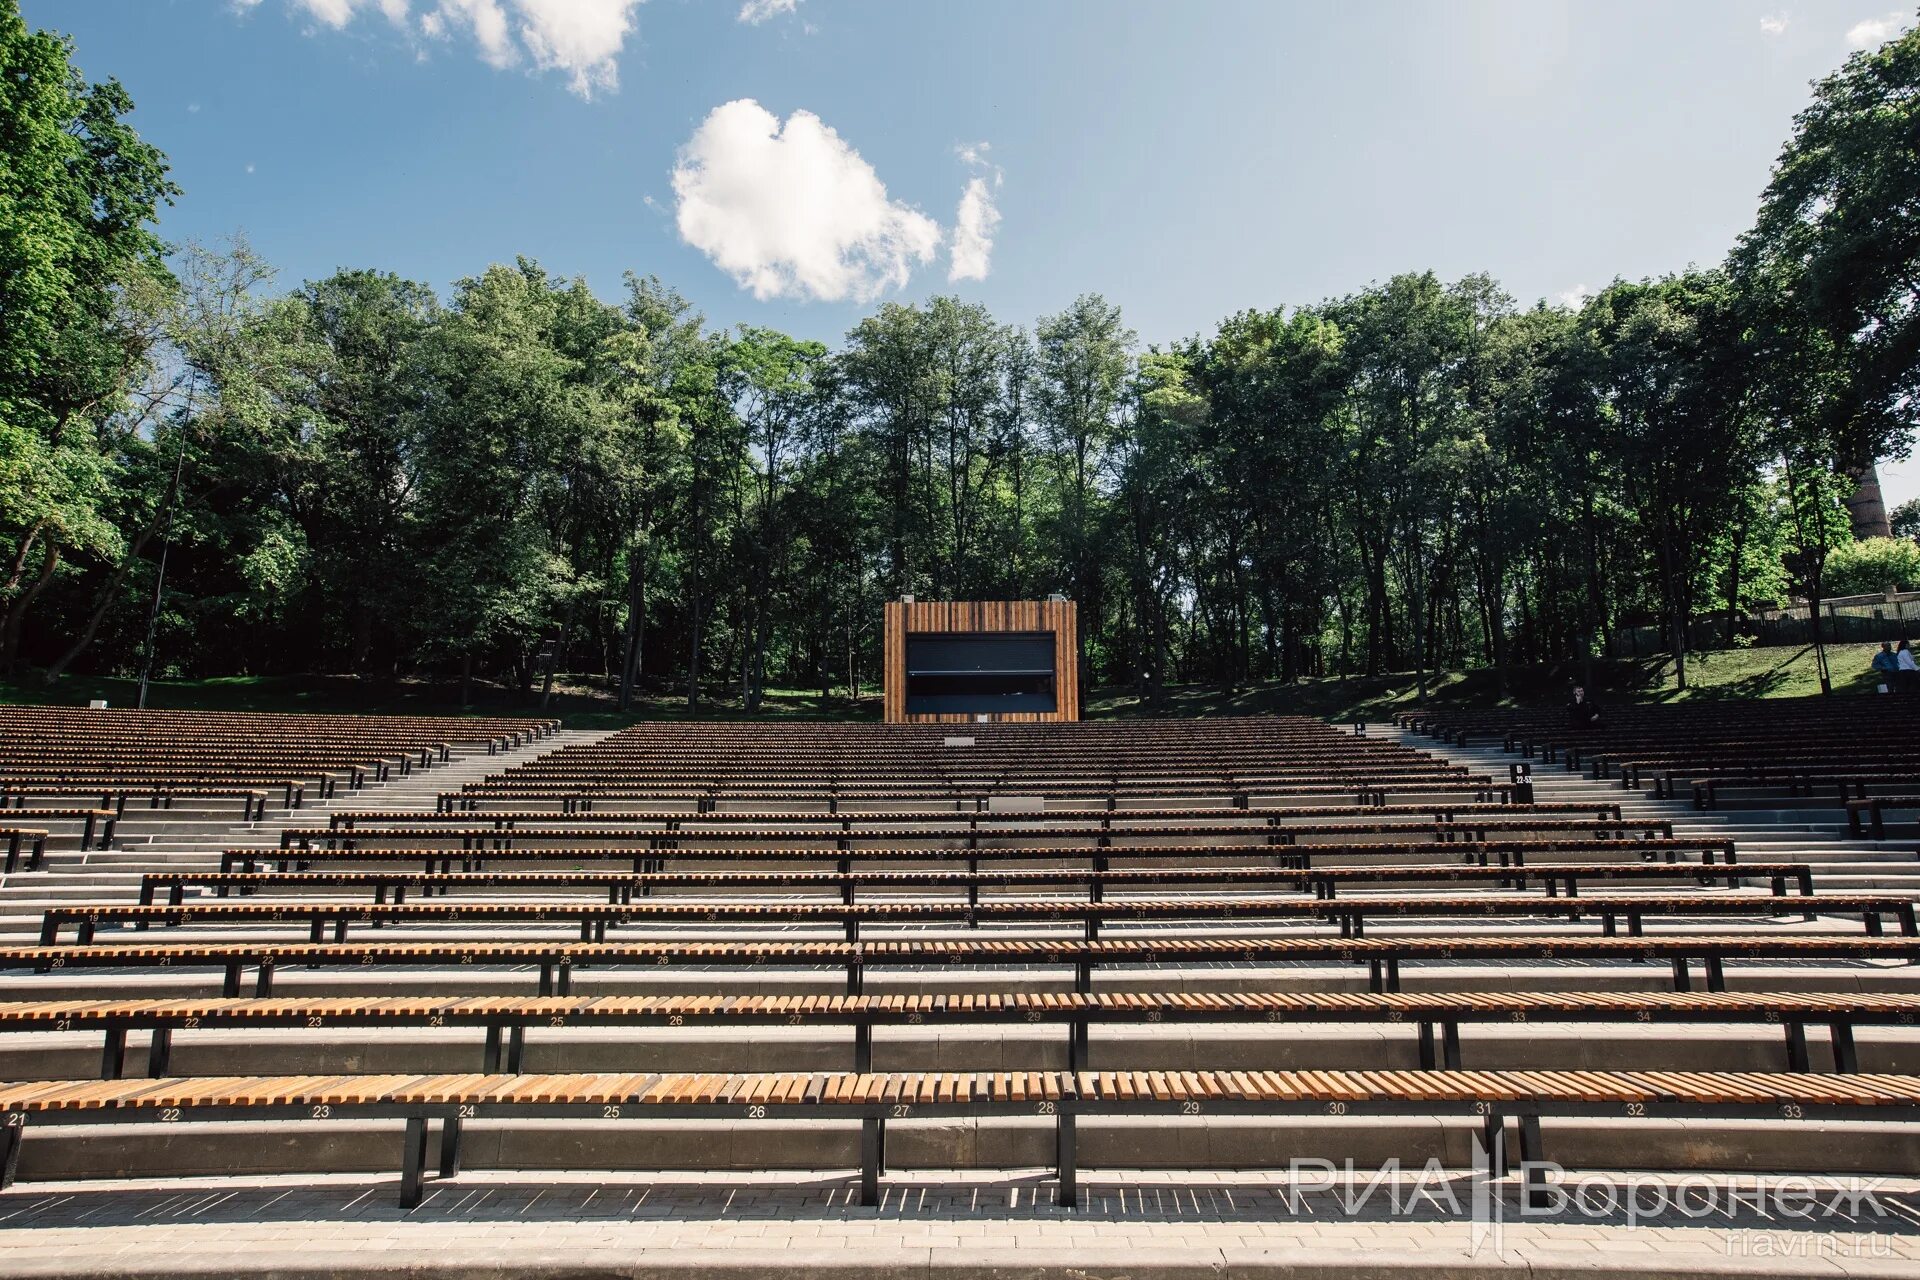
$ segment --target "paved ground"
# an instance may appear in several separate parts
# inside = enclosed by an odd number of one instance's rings
[[[1584,1194],[1595,1213],[1563,1215],[1549,1225],[1524,1219],[1511,1185],[1501,1188],[1498,1227],[1473,1219],[1473,1177],[1460,1173],[1423,1180],[1413,1171],[1356,1206],[1342,1201],[1360,1190],[1293,1189],[1283,1175],[1126,1174],[1124,1182],[1087,1178],[1080,1210],[1054,1207],[1050,1180],[1031,1177],[891,1174],[884,1206],[859,1209],[845,1177],[759,1175],[750,1182],[689,1175],[463,1176],[439,1186],[411,1213],[395,1208],[393,1180],[355,1177],[36,1184],[0,1196],[0,1273],[12,1277],[151,1275],[265,1277],[322,1275],[343,1264],[362,1274],[764,1275],[800,1269],[871,1276],[968,1270],[974,1274],[1090,1276],[1377,1275],[1417,1266],[1427,1275],[1504,1271],[1550,1274],[1920,1276],[1920,1181],[1885,1180],[1849,1198],[1844,1182],[1793,1180],[1761,1198],[1752,1179],[1732,1183],[1748,1194],[1737,1203],[1705,1179],[1633,1178],[1634,1196],[1648,1217],[1624,1209],[1623,1175],[1588,1181]]]

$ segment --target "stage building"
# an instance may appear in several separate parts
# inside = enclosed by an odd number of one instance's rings
[[[885,605],[884,654],[884,719],[890,723],[1034,722],[1071,721],[1079,719],[1077,614],[1075,604],[1059,596],[1040,601],[920,602],[909,596]]]

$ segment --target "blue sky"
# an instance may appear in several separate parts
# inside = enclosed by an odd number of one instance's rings
[[[173,240],[245,233],[291,285],[347,265],[388,269],[441,286],[521,253],[614,297],[626,269],[665,277],[717,324],[762,323],[832,342],[879,301],[953,291],[1024,323],[1095,290],[1120,303],[1144,342],[1204,331],[1236,309],[1314,302],[1409,269],[1491,272],[1523,302],[1720,259],[1746,224],[1810,81],[1913,16],[1887,0],[1787,4],[1668,0],[1288,3],[1283,0],[743,0],[527,0],[22,0],[29,22],[71,33],[89,76],[117,75],[136,97],[138,127],[168,152],[185,193],[162,227]],[[1888,477],[1900,497],[1920,491],[1919,468]]]

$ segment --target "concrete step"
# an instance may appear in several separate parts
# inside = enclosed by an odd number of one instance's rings
[[[400,1164],[401,1126],[396,1122],[289,1122],[27,1127],[18,1173],[23,1183],[66,1179],[371,1172],[393,1175]],[[705,1121],[473,1121],[464,1132],[463,1167],[469,1170],[845,1170],[858,1165],[859,1123],[741,1119]],[[1406,1167],[1470,1167],[1477,1122],[1428,1118],[1275,1119],[1203,1117],[1082,1119],[1077,1150],[1084,1167],[1102,1169],[1271,1169],[1316,1159],[1370,1170],[1393,1158]],[[1664,1170],[1765,1171],[1816,1167],[1831,1174],[1910,1174],[1920,1167],[1920,1145],[1911,1126],[1853,1123],[1546,1119],[1541,1125],[1545,1156],[1572,1169],[1641,1169],[1655,1150]],[[888,1123],[888,1169],[1046,1169],[1052,1162],[1054,1129],[1049,1120],[904,1120]],[[427,1184],[435,1193],[465,1199],[457,1181]]]

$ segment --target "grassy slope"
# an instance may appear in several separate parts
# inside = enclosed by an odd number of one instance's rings
[[[1670,659],[1596,661],[1592,692],[1600,702],[1663,702],[1680,700],[1802,696],[1819,692],[1813,650],[1787,647],[1719,651],[1689,656],[1687,690],[1677,688]],[[1088,716],[1164,715],[1301,714],[1343,719],[1360,717],[1377,720],[1421,704],[1414,678],[1405,672],[1378,676],[1309,680],[1288,686],[1263,685],[1236,692],[1223,691],[1216,686],[1174,688],[1158,705],[1145,706],[1129,692],[1109,691],[1089,705]],[[1449,673],[1429,679],[1428,706],[1490,706],[1560,702],[1581,669],[1576,662],[1553,667],[1512,668],[1505,688],[1490,669]],[[1827,647],[1835,694],[1873,693],[1878,681],[1867,664],[1878,645],[1852,644]]]
[[[541,709],[506,688],[477,685],[472,706],[459,707],[457,684],[409,681],[380,683],[321,676],[155,682],[148,703],[157,708],[363,713],[538,715]],[[1211,685],[1174,688],[1157,704],[1145,706],[1127,690],[1096,691],[1086,710],[1087,717],[1289,714],[1376,719],[1418,703],[1415,681],[1405,672],[1380,676],[1302,681],[1289,686],[1262,685],[1232,693]],[[1779,648],[1723,651],[1697,655],[1689,663],[1690,689],[1675,688],[1671,663],[1655,659],[1595,663],[1595,691],[1602,702],[1795,696],[1818,692],[1811,649]],[[1504,689],[1490,670],[1452,673],[1429,679],[1430,705],[1479,706],[1560,701],[1578,666],[1514,668]],[[571,727],[614,727],[640,719],[689,719],[683,698],[649,697],[634,716],[617,712],[604,689],[572,682],[558,689],[545,714],[560,717]],[[137,690],[133,680],[69,677],[49,691],[34,685],[0,685],[0,701],[78,704],[102,697],[115,706],[132,706]],[[878,719],[879,698],[869,695],[853,707],[843,698],[822,699],[815,691],[771,690],[758,716],[771,719]],[[1870,694],[1877,682],[1867,667],[1874,645],[1830,646],[1829,659],[1836,694]],[[705,704],[695,719],[729,719],[744,715],[737,700],[721,699]]]

